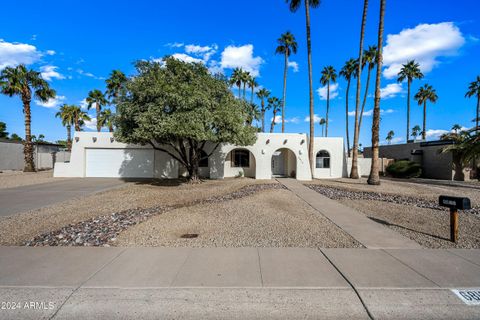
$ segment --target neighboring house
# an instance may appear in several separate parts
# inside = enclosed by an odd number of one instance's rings
[[[154,150],[149,146],[129,145],[115,141],[112,133],[100,132],[75,132],[72,149],[71,159],[69,163],[55,163],[54,177],[114,177],[137,178],[177,178],[183,175],[184,171],[177,161],[164,152]],[[282,177],[294,177],[300,180],[311,180],[311,175],[308,157],[308,139],[306,134],[268,133],[258,133],[256,143],[251,146],[236,146],[228,144],[223,144],[218,147],[209,158],[200,163],[199,173],[202,177],[214,179],[221,179],[229,177],[244,176],[260,179],[270,179],[277,176]],[[346,162],[343,143],[343,138],[315,138],[314,152],[316,156],[316,167],[313,174],[313,178],[339,178],[346,175]],[[211,151],[212,145],[207,145],[205,149],[207,153]]]
[[[44,142],[34,143],[34,159],[35,167],[40,170],[49,169],[53,169],[55,161],[63,162],[68,161],[70,156],[70,152],[63,151],[64,147],[61,145]],[[24,170],[24,162],[23,143],[19,141],[0,139],[0,170]]]

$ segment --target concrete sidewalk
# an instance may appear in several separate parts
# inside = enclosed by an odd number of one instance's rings
[[[480,319],[480,306],[468,306],[457,297],[450,288],[480,288],[480,250],[378,249],[325,249],[319,250],[304,248],[94,248],[72,247],[0,247],[0,295],[2,301],[20,302],[21,308],[14,310],[0,310],[0,319],[103,319],[126,318],[149,319],[177,318],[186,319],[212,318],[245,319],[297,319],[301,318],[368,319],[412,318],[421,319]],[[44,309],[25,308],[24,302],[43,302]]]
[[[371,220],[361,213],[334,200],[332,200],[307,187],[297,180],[293,179],[278,179],[278,181],[320,213],[346,232],[367,248],[373,249],[386,248],[394,249],[399,248],[410,248],[414,249],[421,248],[419,244],[382,225]]]

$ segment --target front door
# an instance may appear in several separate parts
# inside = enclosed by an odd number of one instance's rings
[[[272,175],[275,176],[281,176],[285,175],[284,162],[284,157],[282,151],[276,151],[272,156]]]

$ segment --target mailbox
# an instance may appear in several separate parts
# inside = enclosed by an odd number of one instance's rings
[[[451,209],[462,210],[467,210],[471,209],[471,203],[469,198],[460,197],[446,196],[440,196],[439,199],[439,205],[445,207],[447,207]]]

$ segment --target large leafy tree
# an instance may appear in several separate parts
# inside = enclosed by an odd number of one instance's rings
[[[126,76],[122,71],[118,70],[113,70],[110,74],[109,78],[105,80],[107,89],[105,94],[107,97],[112,103],[116,103],[116,99],[123,93],[125,89],[125,85],[127,81],[128,80]]]
[[[476,114],[475,122],[476,124],[476,131],[480,130],[479,124],[480,118],[480,76],[477,76],[476,80],[470,83],[467,93],[466,92],[465,97],[471,98],[473,97],[477,99]]]
[[[433,103],[437,101],[438,97],[435,90],[431,85],[425,84],[423,87],[419,88],[418,92],[415,94],[414,98],[418,103],[419,105],[423,105],[423,124],[422,139],[425,140],[426,138],[426,128],[427,106],[427,102],[429,101]]]
[[[326,119],[326,123],[325,136],[328,137],[329,114],[330,104],[330,85],[331,83],[335,83],[337,78],[336,70],[331,66],[327,66],[322,70],[321,75],[320,82],[322,85],[327,87],[327,98]]]
[[[321,0],[286,0],[286,2],[289,6],[290,12],[296,12],[300,8],[303,2],[305,7],[306,27],[307,49],[308,70],[309,80],[309,121],[310,125],[309,146],[309,158],[310,162],[311,172],[313,174],[315,166],[314,147],[314,107],[313,84],[313,80],[311,50],[311,41],[310,18],[310,8],[317,8],[320,4]]]
[[[27,69],[25,65],[20,65],[16,67],[7,67],[2,70],[0,74],[0,87],[2,93],[11,97],[17,95],[22,99],[25,125],[24,157],[25,161],[24,172],[31,172],[35,171],[33,151],[33,145],[31,137],[31,105],[32,94],[38,101],[46,102],[56,96],[55,92],[41,76],[39,72]]]
[[[381,94],[380,90],[381,86],[381,75],[383,60],[383,41],[384,25],[386,4],[386,0],[380,0],[380,12],[378,32],[377,53],[377,64],[375,89],[374,106],[372,124],[372,161],[370,173],[367,183],[371,185],[380,185],[380,177],[379,173],[380,169],[379,150],[379,141],[380,119],[380,104]]]
[[[363,118],[363,114],[365,109],[366,102],[368,94],[371,72],[374,68],[376,64],[377,56],[377,48],[374,44],[373,46],[369,46],[369,48],[368,49],[364,51],[362,62],[366,67],[368,63],[367,76],[367,78],[365,90],[362,104],[361,111],[359,115],[359,123],[358,127],[359,133],[361,130],[362,122]]]
[[[261,88],[256,94],[258,99],[259,98],[261,101],[261,108],[260,112],[261,122],[261,132],[265,132],[265,114],[266,110],[265,103],[265,99],[269,99],[268,98],[271,92],[264,88]]]
[[[350,147],[349,130],[349,93],[352,76],[353,78],[355,73],[356,67],[356,60],[352,58],[345,62],[345,64],[340,71],[339,74],[341,76],[347,81],[347,85],[345,101],[346,109],[345,113],[346,121],[346,133],[347,147],[348,157],[352,156],[351,155]]]
[[[280,110],[282,104],[281,100],[276,97],[271,97],[269,98],[268,99],[268,109],[272,109],[273,116],[270,129],[270,133],[273,133],[274,129],[274,127],[276,124],[276,118],[277,114]]]
[[[97,125],[97,131],[100,132],[102,127],[98,120],[99,120],[102,107],[108,104],[108,101],[105,96],[100,90],[96,89],[94,89],[88,93],[88,97],[86,98],[87,106],[89,110],[95,105],[96,113]]]
[[[167,56],[163,61],[163,65],[157,62],[141,61],[136,63],[138,75],[129,79],[126,85],[126,93],[120,97],[117,108],[115,137],[121,142],[150,145],[155,149],[168,154],[186,168],[189,179],[194,181],[198,180],[198,171],[199,161],[211,155],[221,143],[229,143],[239,145],[252,145],[255,141],[255,127],[247,126],[248,114],[244,102],[236,99],[230,91],[227,83],[212,76],[204,65],[199,63],[187,63]]]
[[[403,64],[401,70],[399,71],[397,81],[400,82],[407,80],[407,125],[406,140],[408,141],[410,135],[409,131],[410,127],[410,111],[411,89],[411,84],[414,79],[420,79],[424,77],[423,73],[421,72],[419,64],[413,60],[409,60],[406,64]]]
[[[106,110],[102,110],[99,117],[97,121],[101,126],[102,127],[107,127],[110,133],[114,131],[114,116],[115,116],[111,111],[110,109],[104,109]]]
[[[278,45],[275,52],[277,54],[284,54],[284,67],[283,88],[282,111],[282,134],[285,130],[285,115],[286,93],[287,80],[288,64],[288,60],[291,54],[297,54],[297,43],[294,36],[291,32],[287,31],[288,32],[283,33],[277,41]]]
[[[355,179],[359,179],[358,168],[358,161],[359,139],[359,112],[361,89],[361,73],[363,65],[364,44],[365,30],[367,17],[368,7],[368,0],[364,0],[363,12],[362,16],[360,32],[359,53],[357,64],[357,69],[356,73],[357,83],[356,92],[355,107],[354,130],[354,134],[352,156],[352,165],[351,167],[350,178]]]
[[[71,150],[72,141],[71,136],[71,129],[73,124],[74,126],[75,122],[75,113],[74,106],[69,105],[67,104],[63,104],[58,111],[55,116],[61,119],[62,123],[62,125],[66,127],[67,131],[67,142],[66,146],[68,150]]]
[[[91,119],[88,114],[84,111],[78,106],[74,105],[72,105],[72,111],[74,115],[74,121],[75,131],[81,131],[81,127],[85,124],[85,121],[90,121]]]

